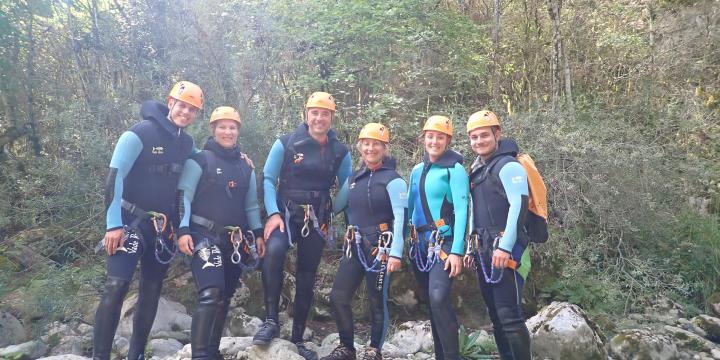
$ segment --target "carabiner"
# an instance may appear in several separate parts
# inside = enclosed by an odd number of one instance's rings
[[[309,236],[310,232],[310,226],[309,228],[310,218],[310,211],[312,211],[312,205],[300,205],[303,207],[304,211],[304,224],[301,230],[301,237],[305,237]]]
[[[349,259],[352,258],[352,253],[351,248],[353,243],[355,239],[355,230],[354,226],[350,225],[349,225],[345,233],[345,257]]]
[[[226,226],[225,229],[227,229],[229,232],[230,241],[233,248],[233,252],[230,259],[233,264],[239,264],[241,260],[241,255],[239,251],[240,246],[243,241],[243,236],[241,232],[239,227],[230,226]]]

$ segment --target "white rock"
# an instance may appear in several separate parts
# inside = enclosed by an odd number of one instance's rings
[[[331,333],[324,338],[321,343],[320,347],[316,350],[314,350],[318,352],[318,357],[321,358],[330,354],[335,347],[339,344],[339,333]],[[360,349],[361,345],[356,342],[354,344],[355,349]],[[309,343],[306,343],[307,347]]]
[[[290,342],[285,340],[276,338],[266,347],[252,346],[247,350],[248,360],[280,359],[285,360],[304,360],[304,358],[298,354],[296,346]]]
[[[644,329],[628,329],[621,332],[611,339],[609,348],[613,358],[620,360],[648,359],[659,360],[664,360],[677,359],[679,354],[676,346],[668,335]]]
[[[293,321],[291,320],[289,321],[285,321],[281,326],[280,333],[280,337],[287,338],[291,338],[292,326]],[[313,332],[309,327],[306,327],[303,336],[303,340],[305,341],[309,341],[312,337],[314,333]],[[254,331],[252,334],[254,335]]]
[[[79,355],[83,355],[85,349],[91,348],[92,344],[92,338],[88,336],[81,336],[74,335],[70,336],[66,336],[60,339],[60,341],[48,354],[52,356],[70,354]]]
[[[246,337],[225,337],[221,338],[219,349],[222,355],[224,355],[228,359],[235,358],[236,355],[252,346],[252,336],[248,336]]]
[[[8,312],[0,311],[0,348],[10,345],[23,343],[27,339],[25,330],[22,324],[18,319]]]
[[[405,293],[392,297],[392,301],[398,305],[406,307],[413,307],[417,305],[418,301],[416,296],[413,290],[408,289]]]
[[[530,332],[532,341],[532,352],[535,357],[540,358],[548,357],[554,359],[607,359],[607,353],[603,343],[603,339],[596,326],[579,307],[573,304],[564,302],[554,302],[544,308],[535,316],[528,320],[526,324]],[[567,354],[573,354],[570,358]]]
[[[38,360],[88,360],[91,358],[84,357],[79,355],[71,354],[67,354],[65,355],[58,355],[39,358]]]
[[[713,359],[720,360],[720,349],[715,348],[717,349],[711,349],[710,353],[713,358]]]
[[[233,337],[253,336],[263,324],[262,319],[245,314],[243,308],[234,308],[229,311],[226,321],[225,332],[226,335]]]
[[[33,359],[36,359],[45,356],[48,350],[48,345],[41,341],[35,340],[33,341],[29,341],[21,344],[13,345],[0,349],[0,358],[13,353],[19,353],[24,354]]]
[[[79,335],[88,335],[92,336],[93,332],[93,326],[84,323],[80,323],[76,328],[75,332]]]
[[[174,339],[152,339],[148,344],[149,349],[152,356],[157,356],[162,358],[172,356],[183,348],[183,344],[178,341]]]
[[[150,334],[150,338],[156,338],[159,332],[165,332],[165,334],[180,333],[191,328],[191,318],[182,304],[160,297],[158,309]],[[135,311],[135,307],[137,300],[137,293],[125,300],[121,313],[121,319],[116,333],[127,338],[131,337],[133,318]]]
[[[124,356],[126,356],[129,350],[129,341],[127,338],[117,335],[116,335],[113,341],[113,351],[120,354],[124,354]]]

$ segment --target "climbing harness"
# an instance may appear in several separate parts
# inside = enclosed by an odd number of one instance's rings
[[[443,255],[442,246],[445,240],[443,235],[436,229],[431,231],[427,244],[428,244],[427,251],[427,256],[423,258],[421,250],[421,243],[418,238],[417,229],[412,225],[410,225],[410,242],[411,240],[410,256],[414,261],[418,270],[422,272],[429,272],[438,260],[442,260]]]
[[[253,232],[248,230],[244,234],[240,227],[232,226],[226,226],[225,228],[228,232],[233,249],[233,252],[230,259],[232,263],[240,266],[243,271],[251,271],[257,269],[259,262],[259,256],[257,252],[256,244]],[[240,247],[242,244],[244,252],[253,259],[246,265],[247,261],[243,262],[243,257],[240,251]]]
[[[304,238],[308,237],[313,229],[325,240],[330,248],[334,248],[335,244],[334,229],[330,219],[327,224],[321,224],[316,214],[314,206],[310,204],[300,204],[299,207],[303,212],[303,225],[299,234]],[[296,247],[292,240],[290,219],[291,219],[292,214],[290,210],[291,202],[288,202],[285,207],[285,219],[284,219],[286,230],[288,233],[288,243],[290,247]],[[329,219],[333,218],[334,216],[331,211]]]
[[[368,264],[369,261],[363,248],[362,234],[357,226],[349,225],[346,230],[345,235],[344,254],[346,258],[351,259],[353,245],[355,248],[358,260],[366,272],[378,273],[376,287],[379,291],[382,290],[385,273],[387,266],[387,262],[389,258],[390,249],[393,239],[393,233],[387,230],[383,231],[378,231],[378,240],[377,247],[373,247],[370,252],[370,256],[374,256],[372,263]],[[383,223],[378,229],[387,228]]]
[[[176,255],[178,251],[178,247],[174,245],[172,247],[164,240],[163,234],[167,227],[168,223],[166,214],[150,211],[146,214],[148,214],[156,234],[154,248],[155,258],[159,263],[164,265],[169,264]],[[171,232],[169,237],[171,240],[174,236],[174,230],[171,224],[170,229]],[[166,260],[160,256],[165,253],[169,254]]]
[[[499,283],[502,279],[504,271],[491,265],[490,268],[490,272],[487,271],[487,265],[481,253],[480,237],[477,233],[471,235],[468,241],[466,255],[472,256],[473,260],[473,265],[476,271],[479,270],[481,271],[486,283],[493,284]],[[492,249],[494,250],[498,248],[499,242],[502,237],[502,231],[493,240],[493,244]],[[511,259],[508,262],[508,269],[516,270],[518,266],[517,262]],[[478,262],[480,265],[480,269],[478,269]],[[497,272],[499,275],[496,279]]]

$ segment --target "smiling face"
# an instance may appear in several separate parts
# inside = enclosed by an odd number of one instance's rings
[[[477,128],[469,132],[470,145],[473,151],[480,156],[483,161],[490,157],[496,151],[500,134],[500,129],[493,126],[483,127]]]
[[[308,127],[308,131],[310,135],[314,138],[324,138],[327,134],[332,124],[333,112],[330,110],[322,108],[308,108],[306,114],[306,120]]]
[[[386,144],[378,140],[365,138],[359,140],[359,148],[361,155],[362,159],[368,166],[372,167],[377,165],[381,163],[386,154]]]
[[[174,124],[179,127],[184,128],[190,125],[195,119],[199,110],[198,108],[190,104],[183,101],[172,98],[168,100],[169,117]]]
[[[430,130],[425,131],[423,136],[424,148],[428,155],[430,160],[434,162],[446,151],[449,145],[451,140],[450,136],[444,133],[438,131]]]
[[[239,131],[240,126],[236,121],[232,120],[225,119],[221,119],[213,123],[212,127],[212,134],[214,139],[220,146],[224,148],[229,149],[235,146],[237,142]]]

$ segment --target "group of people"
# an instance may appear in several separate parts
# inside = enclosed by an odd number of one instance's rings
[[[391,274],[401,268],[405,239],[409,239],[409,262],[428,299],[436,359],[459,359],[458,323],[450,296],[453,279],[466,267],[475,271],[494,327],[494,335],[502,359],[530,359],[530,342],[521,305],[523,283],[529,269],[528,240],[523,225],[529,202],[526,170],[514,159],[519,150],[514,140],[503,138],[497,116],[489,111],[476,112],[466,124],[472,150],[478,155],[468,175],[463,165],[463,156],[449,148],[454,135],[452,120],[445,116],[433,115],[424,123],[419,140],[425,151],[422,161],[413,168],[408,183],[398,174],[390,149],[390,129],[379,123],[367,123],[360,132],[356,146],[362,160],[354,172],[349,149],[339,141],[332,127],[337,106],[331,94],[315,92],[306,101],[303,123],[273,143],[263,170],[263,190],[267,221],[262,225],[255,172],[251,161],[239,150],[238,141],[242,120],[233,107],[221,106],[212,111],[209,121],[210,136],[201,150],[196,149],[192,138],[184,132],[204,106],[203,92],[198,85],[182,80],[171,89],[166,103],[147,101],[141,105],[141,120],[121,135],[113,153],[105,189],[107,231],[102,242],[107,254],[107,281],[95,316],[93,358],[109,359],[122,305],[135,269],[140,261],[139,291],[127,359],[142,359],[157,308],[163,280],[173,257],[179,251],[192,257],[191,268],[198,295],[191,326],[192,359],[220,359],[219,346],[229,305],[243,271],[260,268],[264,293],[265,321],[253,338],[254,345],[265,346],[280,334],[279,308],[286,254],[291,247],[297,248],[296,283],[291,340],[305,359],[317,359],[317,353],[304,345],[303,335],[313,299],[316,274],[326,243],[334,241],[333,216],[345,211],[347,224],[342,241],[344,250],[330,295],[332,311],[341,342],[324,360],[356,359],[351,301],[364,278],[371,312],[370,344],[363,350],[361,359],[380,359],[389,319],[387,303]],[[336,196],[331,199],[330,190],[337,184]]]

